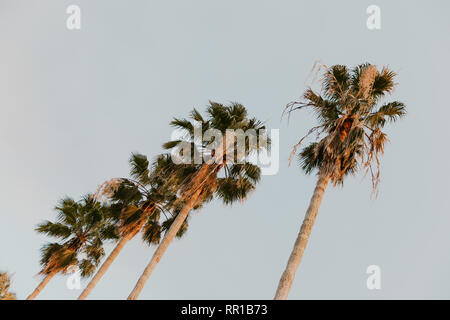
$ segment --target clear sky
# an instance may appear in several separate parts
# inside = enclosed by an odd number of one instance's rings
[[[128,159],[131,152],[137,151],[153,157],[162,151],[161,145],[170,138],[171,129],[168,124],[172,117],[184,117],[194,106],[203,111],[209,99],[225,103],[235,101],[245,104],[251,114],[267,122],[268,127],[280,129],[280,172],[274,176],[265,176],[257,189],[245,203],[227,207],[216,201],[192,216],[187,236],[171,245],[141,294],[142,299],[271,299],[294,242],[315,184],[315,176],[305,176],[295,164],[288,168],[288,157],[292,147],[314,124],[313,116],[303,112],[294,113],[289,123],[279,118],[286,103],[300,96],[309,80],[308,74],[317,59],[328,65],[343,64],[351,66],[367,61],[379,66],[388,65],[398,73],[398,87],[392,98],[406,102],[409,114],[405,120],[387,129],[390,139],[383,161],[379,198],[371,199],[370,178],[360,175],[346,179],[345,188],[328,188],[308,246],[289,298],[354,298],[358,299],[425,298],[450,298],[450,245],[449,130],[450,108],[449,104],[450,2],[443,0],[423,1],[249,1],[39,0],[0,0],[0,269],[13,273],[12,289],[23,300],[39,283],[39,248],[47,239],[32,230],[43,219],[53,219],[56,201],[66,195],[76,198],[93,191],[107,178],[128,175]],[[100,299],[122,299],[127,297],[155,249],[143,245],[138,236],[124,250],[89,297]],[[81,291],[66,288],[66,278],[56,276],[38,297],[44,299],[75,299]],[[366,286],[366,267],[374,264],[381,267],[382,290],[368,290]],[[71,3],[81,7],[81,30],[68,31],[66,9]],[[381,8],[381,30],[368,30],[366,8],[375,3]]]

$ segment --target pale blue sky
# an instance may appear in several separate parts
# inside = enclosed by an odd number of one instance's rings
[[[448,123],[450,112],[448,103],[450,40],[449,1],[246,1],[42,0],[38,1],[0,0],[0,215],[0,269],[14,274],[12,288],[20,298],[25,298],[39,282],[39,248],[47,240],[32,230],[42,219],[53,219],[56,201],[66,195],[78,198],[111,177],[128,175],[127,160],[131,152],[138,151],[152,157],[161,152],[161,144],[170,137],[171,129],[168,124],[172,117],[185,117],[194,106],[203,110],[209,99],[221,102],[239,101],[271,128],[280,128],[281,164],[278,175],[264,177],[259,187],[245,204],[226,207],[218,202],[212,203],[191,217],[188,235],[171,246],[142,292],[142,299],[271,299],[295,239],[315,183],[315,176],[306,176],[294,165],[288,168],[287,161],[292,146],[315,123],[310,115],[300,112],[293,115],[289,124],[279,121],[284,105],[301,94],[314,61],[320,59],[323,63],[355,65],[367,61],[380,66],[387,64],[398,73],[398,88],[392,98],[404,101],[408,107],[408,118],[388,130],[391,142],[385,151],[379,199],[370,199],[370,182],[361,175],[346,180],[345,188],[328,188],[303,261],[298,271],[290,298],[355,298],[359,299],[398,298],[450,298],[449,172],[446,167],[450,155]],[[89,297],[100,299],[122,299],[127,297],[154,251],[135,238],[123,251]],[[65,277],[56,277],[38,297],[44,299],[74,299],[81,291],[66,289]],[[82,30],[67,31],[65,10],[70,3],[80,5],[82,12]],[[382,274],[382,290],[370,292],[366,287],[366,267],[373,264],[380,265]],[[366,28],[366,7],[375,3],[381,7],[382,30],[371,31]]]

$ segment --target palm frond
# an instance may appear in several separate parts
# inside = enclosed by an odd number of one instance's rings
[[[370,114],[366,117],[366,123],[372,128],[380,127],[381,128],[388,122],[394,122],[400,118],[406,115],[406,106],[401,102],[396,101],[387,103],[380,107],[377,111]]]
[[[141,154],[133,153],[132,154],[129,161],[131,169],[130,173],[131,177],[132,177],[142,184],[147,186],[150,182],[149,173],[149,162],[146,156]]]
[[[184,130],[190,134],[194,134],[194,126],[190,121],[186,119],[181,119],[175,118],[171,121],[170,125],[174,127],[179,129]]]
[[[205,121],[202,116],[200,112],[196,109],[194,108],[191,112],[190,116],[191,116],[192,119],[201,123],[204,123]]]
[[[397,75],[394,71],[390,70],[386,67],[383,67],[382,71],[375,77],[373,85],[373,95],[377,97],[384,96],[388,94],[391,94],[394,89],[396,84],[394,81],[395,76]]]
[[[35,231],[53,237],[59,238],[64,240],[70,237],[72,233],[72,229],[69,227],[61,223],[55,223],[48,221],[44,221],[46,222],[41,223],[36,227]]]
[[[167,150],[177,147],[182,141],[183,140],[175,140],[171,141],[164,143],[162,147]]]
[[[350,75],[346,66],[342,65],[335,65],[325,70],[322,81],[324,90],[328,98],[335,100],[339,100],[344,94],[348,89],[351,83],[351,79]]]

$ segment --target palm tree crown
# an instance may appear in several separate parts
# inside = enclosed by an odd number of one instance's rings
[[[103,246],[103,240],[112,239],[116,237],[105,207],[95,200],[90,196],[86,196],[79,203],[70,198],[65,198],[56,206],[57,216],[57,222],[46,221],[38,225],[36,231],[61,240],[59,242],[49,243],[43,246],[41,250],[41,261],[42,269],[39,274],[47,275],[51,273],[60,273],[64,274],[68,272],[75,266],[79,266],[81,276],[85,277],[91,275],[94,271],[104,253]]]
[[[256,185],[260,179],[261,171],[257,165],[247,161],[251,155],[265,148],[270,148],[270,140],[264,135],[260,135],[256,144],[251,143],[251,139],[258,139],[257,135],[266,129],[262,122],[254,118],[249,118],[246,108],[242,104],[234,103],[227,106],[211,101],[206,111],[208,118],[206,119],[194,108],[190,115],[191,120],[175,118],[171,123],[172,126],[183,131],[184,135],[181,139],[168,142],[162,146],[166,149],[172,150],[172,156],[184,158],[180,145],[188,143],[191,147],[190,155],[194,155],[188,161],[184,161],[182,165],[189,167],[192,171],[180,184],[180,200],[186,200],[197,190],[201,190],[197,205],[212,200],[214,195],[222,200],[225,204],[230,204],[237,200],[244,201],[250,192],[254,190]],[[246,133],[244,143],[245,147],[243,153],[237,152],[237,140],[235,136],[233,153],[225,152],[221,163],[212,163],[196,162],[195,159],[202,159],[206,156],[214,156],[215,148],[219,147],[219,143],[225,143],[214,137],[199,141],[195,134],[196,129],[201,130],[202,136],[209,130],[215,130],[225,136],[228,130],[241,130]],[[207,167],[207,176],[199,174],[201,169]],[[261,142],[261,138],[266,139]]]
[[[373,65],[366,63],[349,70],[345,65],[335,65],[325,70],[322,80],[322,89],[318,94],[310,88],[306,90],[303,96],[304,101],[294,101],[287,105],[289,112],[300,108],[311,107],[317,116],[319,125],[311,129],[307,135],[317,132],[317,139],[304,148],[299,154],[301,165],[305,172],[309,173],[317,169],[329,177],[334,184],[342,184],[345,176],[354,173],[360,168],[366,168],[371,172],[373,185],[375,189],[379,180],[379,156],[383,153],[385,144],[388,140],[386,135],[382,130],[387,122],[395,121],[406,114],[405,105],[401,102],[395,101],[381,104],[383,99],[386,95],[391,94],[395,87],[394,79],[397,74],[385,67],[379,70]],[[294,148],[294,154],[296,148],[306,136],[305,135]]]

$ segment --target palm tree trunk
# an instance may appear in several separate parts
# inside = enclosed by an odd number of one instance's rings
[[[293,249],[288,261],[286,268],[281,277],[274,300],[282,300],[287,298],[295,276],[296,271],[300,263],[311,233],[323,196],[330,177],[324,174],[319,174],[319,177],[307,211]]]
[[[78,298],[78,300],[84,300],[90,293],[104,275],[106,273],[110,266],[119,254],[127,242],[131,240],[133,236],[123,236],[114,249],[107,258],[97,272],[83,291]]]
[[[54,271],[45,276],[45,277],[32,293],[28,296],[26,300],[33,300],[42,290],[48,283],[56,274],[58,272]]]
[[[130,294],[128,297],[128,300],[136,300],[144,287],[148,279],[158,263],[161,259],[166,250],[175,237],[186,218],[196,202],[198,196],[199,196],[201,189],[198,189],[185,205],[175,219],[171,225],[169,229],[165,234],[163,239],[154,253],[149,263]]]

